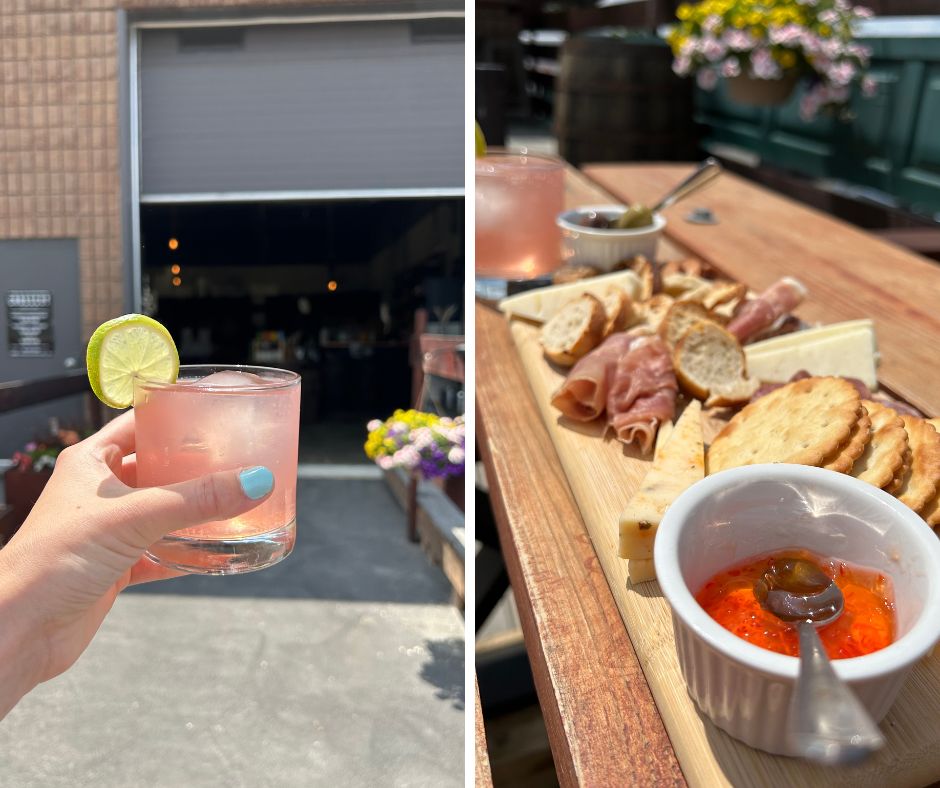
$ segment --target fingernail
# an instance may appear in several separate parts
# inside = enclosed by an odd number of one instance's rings
[[[257,466],[240,472],[239,476],[239,480],[242,490],[249,499],[256,500],[262,498],[272,490],[274,485],[274,478],[272,472],[267,468],[263,466]]]

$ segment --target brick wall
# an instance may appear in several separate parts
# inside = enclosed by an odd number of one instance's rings
[[[122,7],[135,12],[168,9],[221,9],[227,7],[306,8],[331,5],[327,2],[265,2],[261,0],[131,0],[118,4],[101,0],[0,0],[0,240],[72,237],[79,239],[82,320],[85,339],[99,323],[124,311],[119,144],[117,8]],[[343,2],[345,9],[367,3]]]

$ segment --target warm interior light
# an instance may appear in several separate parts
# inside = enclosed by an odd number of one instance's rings
[[[179,264],[173,264],[171,267],[171,273],[175,275],[181,274],[180,273],[181,269]]]
[[[329,291],[333,292],[337,290],[338,286],[338,284],[336,280],[330,280],[328,283],[327,287]]]
[[[175,250],[179,247],[179,242],[177,238],[171,237],[168,242],[168,246],[170,250]]]
[[[172,280],[172,285],[175,286],[180,286],[181,284],[181,279],[179,276],[175,276]]]

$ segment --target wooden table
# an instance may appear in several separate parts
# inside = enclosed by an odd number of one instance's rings
[[[684,785],[684,778],[551,441],[541,419],[503,316],[486,306],[476,306],[476,399],[478,440],[487,473],[496,520],[559,777],[564,786]],[[940,413],[940,366],[929,363],[940,344],[940,267],[727,173],[708,191],[669,210],[668,240],[661,245],[661,257],[668,259],[692,253],[758,289],[784,274],[796,275],[810,287],[810,299],[798,312],[804,319],[828,322],[866,316],[874,318],[883,360],[880,375],[886,385],[932,415]],[[569,206],[612,200],[600,183],[622,198],[651,201],[690,169],[685,165],[611,165],[585,168],[589,176],[569,170],[565,195]],[[710,206],[722,222],[717,227],[695,226],[682,221],[690,206]]]

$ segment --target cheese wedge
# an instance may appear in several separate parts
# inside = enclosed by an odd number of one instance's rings
[[[628,561],[628,576],[631,583],[634,584],[655,580],[656,578],[654,563],[653,559],[632,559]]]
[[[613,285],[624,289],[631,299],[636,300],[641,288],[640,278],[632,271],[625,270],[573,282],[540,288],[510,296],[502,300],[499,305],[500,310],[509,316],[520,317],[539,322],[545,322],[555,315],[565,304],[588,292],[602,300],[608,288]]]
[[[792,333],[744,346],[748,376],[766,382],[787,382],[797,371],[804,370],[815,376],[837,376],[857,378],[872,390],[877,389],[876,367],[878,356],[873,321],[866,319],[844,322]]]
[[[704,449],[700,401],[692,400],[676,423],[668,440],[655,456],[652,467],[644,479],[641,486],[621,515],[619,525],[619,557],[634,560],[652,560],[654,536],[662,518],[672,501],[689,486],[704,478]]]

